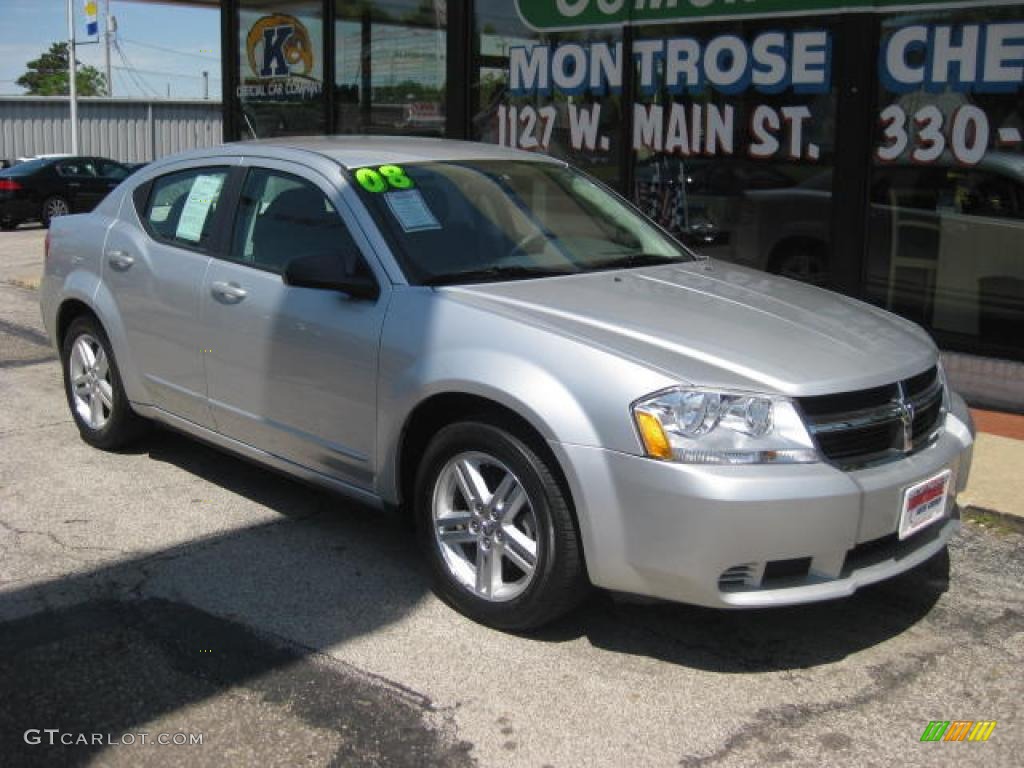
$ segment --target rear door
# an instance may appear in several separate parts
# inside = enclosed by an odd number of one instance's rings
[[[146,386],[151,404],[171,414],[208,428],[212,426],[206,395],[203,355],[211,341],[199,318],[199,293],[212,255],[223,246],[227,205],[220,205],[228,193],[233,160],[182,168],[158,177],[136,190],[132,200],[126,200],[120,217],[108,234],[103,257],[103,274],[122,316],[133,358]]]
[[[109,192],[100,176],[94,159],[86,157],[77,157],[59,161],[56,165],[56,170],[65,196],[72,212],[87,212],[92,210],[103,198]]]
[[[371,487],[376,430],[376,383],[379,340],[388,298],[387,281],[368,255],[371,248],[329,181],[311,170],[288,163],[260,159],[258,166],[250,168],[242,189],[229,256],[212,260],[201,292],[202,324],[210,339],[205,358],[210,405],[218,432],[296,463],[363,488]],[[291,259],[311,253],[338,254],[340,269],[372,273],[383,290],[378,300],[358,300],[335,291],[286,286],[281,277]]]

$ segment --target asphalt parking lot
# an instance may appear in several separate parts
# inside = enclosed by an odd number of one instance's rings
[[[157,431],[127,453],[103,454],[81,443],[65,407],[58,364],[43,336],[32,279],[42,264],[42,231],[23,229],[0,237],[0,763],[126,765],[671,766],[856,764],[1017,766],[1023,754],[1024,538],[1013,530],[966,524],[945,558],[845,601],[776,611],[726,613],[684,606],[635,604],[599,594],[569,618],[533,636],[505,635],[465,621],[432,596],[407,523],[286,479],[166,431]],[[995,720],[998,724],[986,743],[920,743],[930,720]],[[202,735],[202,744],[154,745],[160,734]],[[60,735],[103,734],[104,744],[59,745]],[[58,729],[56,746],[48,745],[46,729]]]

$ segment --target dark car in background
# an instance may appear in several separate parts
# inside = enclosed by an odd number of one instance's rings
[[[47,227],[51,219],[66,214],[90,211],[131,172],[131,168],[112,160],[99,157],[71,156],[30,159],[0,171],[0,228],[11,231],[24,221],[39,221]]]
[[[635,198],[640,209],[687,244],[710,256],[728,256],[730,243],[738,224],[739,204],[749,190],[783,190],[793,188],[800,180],[789,167],[738,158],[682,158],[666,155],[653,155],[638,162],[635,183]]]

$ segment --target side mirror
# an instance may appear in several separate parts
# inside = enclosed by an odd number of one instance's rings
[[[373,277],[362,275],[345,275],[343,267],[345,255],[335,252],[316,252],[292,259],[285,268],[283,279],[286,285],[316,289],[341,291],[356,299],[376,300],[380,293],[380,289]]]

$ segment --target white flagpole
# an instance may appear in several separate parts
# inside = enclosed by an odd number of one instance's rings
[[[74,17],[73,8],[74,0],[68,0],[67,7],[69,43],[69,80],[71,139],[71,154],[78,155],[78,130],[77,107],[76,60]]]

